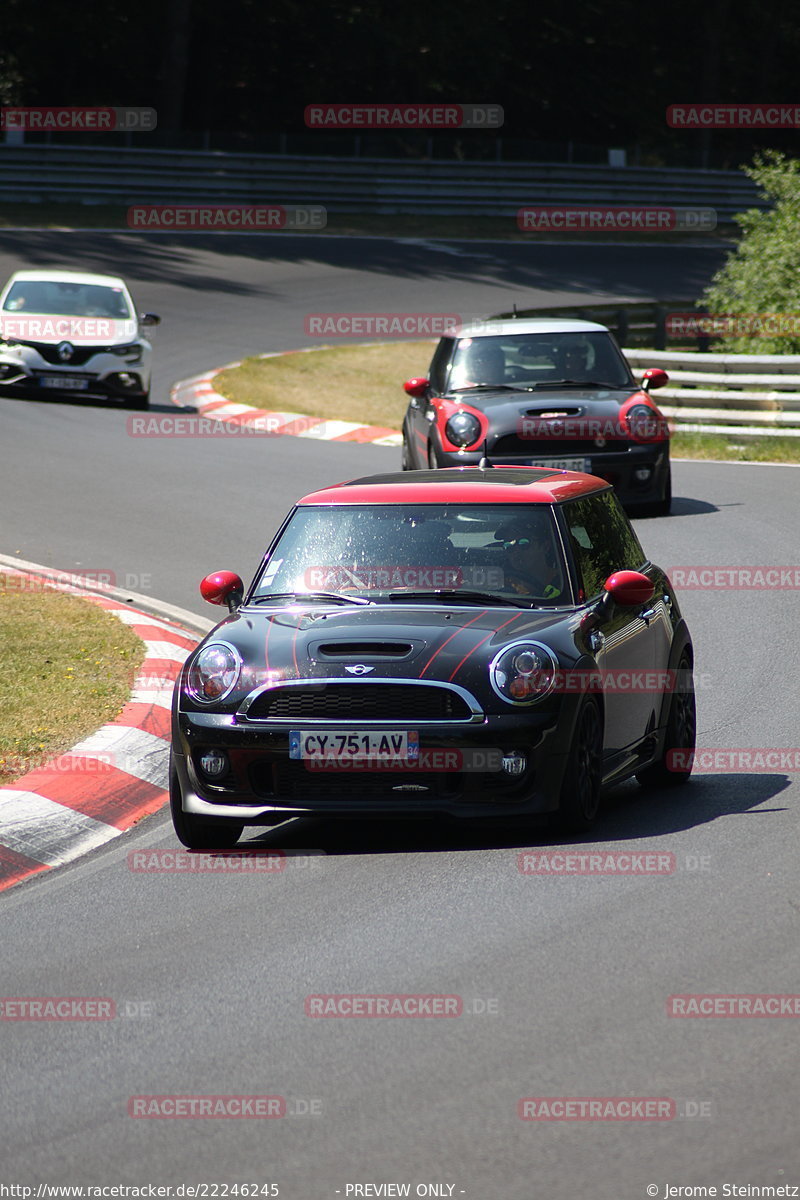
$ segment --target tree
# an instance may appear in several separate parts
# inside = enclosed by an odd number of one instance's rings
[[[748,335],[727,334],[715,345],[714,350],[727,353],[800,354],[800,160],[789,158],[775,151],[767,151],[744,170],[756,183],[766,198],[773,200],[773,207],[766,210],[751,209],[735,217],[742,231],[741,239],[707,289],[701,303],[712,315],[747,314],[748,321],[740,323],[753,331]],[[779,320],[787,333],[769,337],[768,332],[776,328]]]

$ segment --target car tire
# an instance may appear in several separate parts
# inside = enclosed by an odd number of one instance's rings
[[[180,842],[188,848],[196,850],[229,849],[236,845],[245,825],[234,822],[211,822],[195,815],[183,812],[181,787],[171,751],[170,753],[169,776],[169,788],[171,815],[175,832]]]
[[[584,703],[578,715],[561,788],[557,821],[562,830],[571,833],[588,831],[594,824],[599,811],[602,776],[603,736],[603,725],[601,713],[596,701],[590,699]]]
[[[145,411],[149,409],[150,401],[150,393],[148,392],[139,396],[127,398],[123,399],[123,407],[130,410],[141,411]]]
[[[668,465],[663,497],[658,501],[643,505],[637,507],[633,515],[647,517],[660,517],[670,515],[672,499],[671,478],[671,469]]]
[[[433,470],[439,470],[439,465],[435,447],[432,441],[428,442],[427,457],[428,469]]]
[[[696,703],[691,661],[688,652],[684,650],[679,661],[676,675],[677,685],[672,694],[663,747],[660,757],[652,764],[636,774],[636,778],[643,787],[677,787],[686,783],[692,773],[696,738]],[[680,753],[683,766],[678,770],[669,768],[676,753]]]
[[[410,457],[410,450],[406,436],[404,431],[402,440],[401,463],[401,471],[409,471],[413,470]]]

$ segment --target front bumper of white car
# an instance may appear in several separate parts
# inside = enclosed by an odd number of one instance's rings
[[[0,393],[61,397],[81,395],[94,398],[137,399],[149,394],[152,350],[149,342],[141,338],[123,346],[97,348],[90,346],[75,346],[69,361],[60,360],[57,345],[30,345],[22,343],[0,343]]]

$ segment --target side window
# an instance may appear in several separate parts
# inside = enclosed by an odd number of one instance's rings
[[[454,343],[452,338],[442,338],[439,343],[433,357],[429,371],[429,377],[432,389],[437,394],[444,392],[446,384],[446,371]]]
[[[622,569],[640,569],[647,559],[617,496],[611,491],[571,501],[564,505],[563,513],[566,519],[570,543],[578,566],[580,582],[587,600],[602,592],[606,578],[615,571]]]

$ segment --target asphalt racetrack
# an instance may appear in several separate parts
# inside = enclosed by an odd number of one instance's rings
[[[347,1185],[394,1184],[472,1200],[633,1200],[677,1186],[799,1185],[797,1022],[780,1017],[683,1019],[667,1016],[670,995],[795,994],[800,980],[797,783],[791,769],[745,769],[734,759],[726,770],[702,770],[680,794],[646,793],[634,783],[616,790],[592,839],[554,845],[547,831],[497,824],[295,822],[244,840],[289,853],[282,872],[147,873],[129,869],[130,852],[179,846],[163,811],[78,863],[25,883],[0,898],[0,990],[4,997],[109,997],[120,1015],[109,1021],[0,1021],[0,1160],[6,1180],[24,1184],[277,1184],[282,1200],[358,1196]],[[123,274],[140,309],[159,312],[152,410],[172,413],[169,384],[250,353],[307,346],[302,319],[310,312],[454,312],[474,316],[518,305],[693,295],[720,264],[719,249],[478,243],[311,237],[172,236],[46,232],[0,234],[0,276],[24,266],[65,266]],[[125,433],[128,414],[112,405],[0,399],[0,552],[67,570],[113,572],[119,584],[211,617],[196,584],[212,568],[252,573],[270,534],[296,496],[328,483],[398,467],[399,449],[296,439],[135,439]],[[715,587],[680,592],[695,646],[701,749],[797,748],[798,604],[795,589]],[[797,563],[797,468],[677,462],[673,516],[636,522],[645,549],[665,568]],[[462,997],[463,1014],[455,1019],[315,1019],[306,1015],[306,997],[325,993],[437,994]],[[282,1119],[138,1119],[128,1114],[131,1096],[280,1095],[286,1104]],[[675,870],[657,876],[523,875],[517,857],[524,851],[673,853]],[[674,1100],[669,1120],[521,1120],[518,1105],[524,1097],[654,1097]]]

